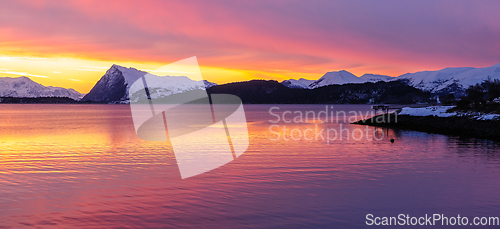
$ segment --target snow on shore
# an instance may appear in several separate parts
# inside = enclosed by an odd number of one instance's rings
[[[402,108],[402,111],[398,114],[400,115],[421,116],[431,116],[444,117],[448,117],[457,115],[457,113],[456,112],[450,113],[446,113],[447,110],[453,107],[454,106],[428,106],[430,107],[414,108],[406,107]]]
[[[475,112],[461,113],[453,112],[447,113],[446,111],[454,106],[428,106],[430,107],[414,108],[406,107],[402,108],[401,112],[399,112],[399,115],[420,116],[434,116],[441,117],[462,116],[466,116],[472,119],[481,120],[491,120],[500,118],[500,114],[487,114]]]

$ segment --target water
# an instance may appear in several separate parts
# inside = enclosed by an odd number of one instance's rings
[[[295,118],[294,112],[325,110],[325,105],[245,105],[251,144],[246,153],[230,163],[204,174],[182,180],[170,145],[165,142],[147,142],[136,137],[128,105],[27,105],[1,104],[0,109],[0,228],[36,227],[51,228],[77,228],[86,227],[109,228],[159,228],[174,227],[234,228],[245,227],[269,228],[327,227],[334,228],[366,228],[366,214],[383,217],[404,214],[418,217],[428,214],[443,214],[448,217],[465,216],[471,221],[476,216],[500,216],[500,152],[497,143],[475,139],[461,139],[439,135],[352,125],[343,122],[343,118],[325,124],[311,119],[301,123],[269,122],[278,119],[269,113],[270,108],[277,106],[273,113],[279,115],[288,110],[285,119]],[[343,138],[330,141],[315,139],[312,133],[318,129],[345,129]],[[369,105],[334,105],[330,110],[366,112],[371,110]],[[285,140],[280,131],[283,126],[295,132]],[[366,135],[361,138],[361,132],[377,133],[370,135],[381,140],[367,140]],[[308,130],[308,140],[298,136]]]

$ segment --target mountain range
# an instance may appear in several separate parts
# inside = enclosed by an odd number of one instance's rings
[[[401,80],[407,80],[410,85],[423,90],[436,94],[443,94],[461,92],[465,91],[468,87],[489,79],[493,80],[497,79],[500,80],[500,63],[489,67],[479,68],[467,67],[447,68],[437,71],[423,71],[415,73],[409,73],[396,77]]]
[[[0,97],[13,97],[26,98],[49,97],[67,97],[76,100],[80,99],[85,95],[78,92],[73,89],[68,89],[59,87],[45,86],[35,82],[27,77],[18,77],[14,78],[8,77],[0,77]]]
[[[425,92],[409,85],[402,81],[378,82],[367,82],[360,84],[331,85],[310,89],[290,88],[276,81],[270,80],[251,80],[251,81],[226,84],[210,88],[206,91],[210,94],[232,94],[238,96],[244,104],[347,104],[360,104],[375,103],[398,104],[427,103],[435,101],[430,92]]]
[[[0,78],[0,97],[25,97],[29,98],[44,97],[67,97],[85,102],[114,103],[129,103],[128,90],[131,84],[146,74],[156,83],[149,85],[152,97],[160,97],[192,90],[224,86],[206,81],[195,81],[183,76],[155,76],[133,68],[128,68],[113,64],[95,85],[88,94],[84,95],[72,89],[46,86],[37,83],[26,77],[12,78],[6,77]],[[328,72],[317,80],[301,79],[291,79],[282,81],[281,85],[294,89],[307,89],[312,90],[332,85],[360,84],[382,82],[400,81],[423,91],[436,95],[454,94],[461,96],[469,86],[479,83],[488,79],[500,79],[500,63],[490,67],[480,68],[467,67],[447,68],[435,71],[425,71],[404,74],[397,77],[392,77],[383,75],[365,74],[359,77],[345,70]]]
[[[365,74],[360,77],[358,77],[351,73],[344,70],[340,71],[328,72],[319,79],[314,81],[301,78],[298,80],[291,79],[280,82],[284,85],[291,88],[297,88],[312,89],[329,85],[358,84],[360,83],[386,81],[384,82],[399,80],[407,82],[409,85],[434,94],[450,94],[450,93],[462,95],[468,87],[477,83],[480,83],[488,79],[500,79],[500,63],[489,67],[479,68],[467,67],[447,68],[435,71],[424,71],[413,73],[407,73],[396,77],[392,77],[383,75]]]
[[[345,70],[339,71],[333,71],[327,73],[317,80],[309,80],[301,78],[302,79],[296,80],[292,79],[281,82],[284,85],[291,88],[295,88],[312,89],[330,85],[356,84],[360,84],[368,82],[376,82],[383,81],[385,82],[398,79],[396,77],[392,77],[383,75],[365,74],[359,77]]]

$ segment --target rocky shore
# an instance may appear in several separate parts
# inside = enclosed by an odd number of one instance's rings
[[[488,140],[500,141],[500,120],[496,119],[483,119],[472,116],[462,115],[453,115],[442,117],[433,115],[421,116],[416,116],[395,112],[393,113],[378,115],[366,120],[362,120],[352,123],[354,124],[393,128],[439,134],[464,137],[490,139]]]

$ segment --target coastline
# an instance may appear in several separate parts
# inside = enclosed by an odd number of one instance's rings
[[[395,113],[383,114],[371,117],[371,118],[351,123],[353,124],[374,126],[416,131],[453,136],[472,138],[481,138],[496,141],[500,141],[500,121],[494,120],[482,120],[476,119],[466,116],[457,116],[441,117],[429,115],[427,116],[422,116],[402,115],[397,112],[393,112]]]

